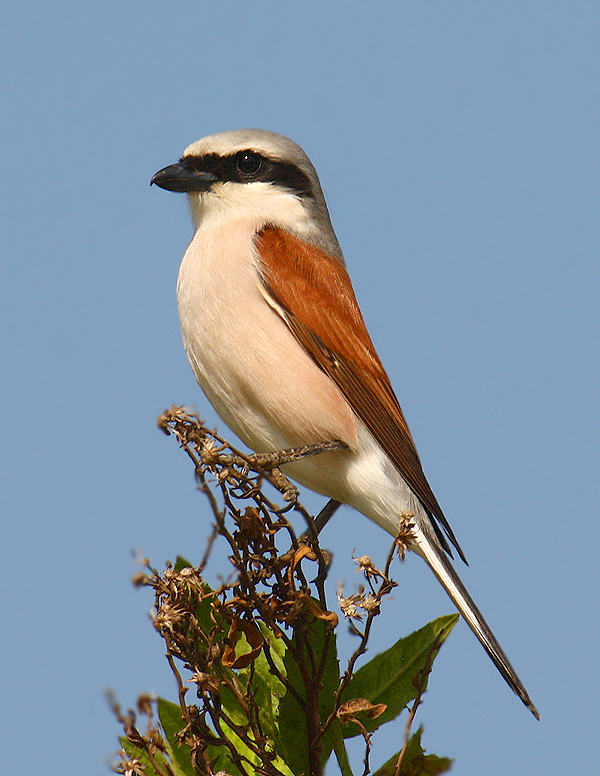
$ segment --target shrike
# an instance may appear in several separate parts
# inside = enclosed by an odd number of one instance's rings
[[[166,190],[187,193],[195,232],[182,260],[177,287],[178,302],[184,345],[197,381],[223,420],[252,450],[264,452],[340,440],[348,447],[285,465],[285,471],[298,482],[330,498],[351,505],[396,537],[401,528],[409,530],[410,548],[425,559],[511,688],[538,719],[538,713],[500,646],[450,562],[452,544],[464,561],[463,553],[427,481],[403,413],[369,335],[356,300],[315,169],[301,147],[279,134],[256,130],[238,130],[208,136],[188,146],[179,162],[160,170],[151,181]]]

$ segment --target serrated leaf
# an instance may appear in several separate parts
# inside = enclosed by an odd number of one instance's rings
[[[187,744],[180,742],[177,734],[185,725],[183,720],[181,707],[164,699],[158,698],[158,711],[160,721],[170,746],[170,755],[174,766],[178,774],[180,773],[184,776],[195,776],[195,771],[192,765],[191,754],[191,748]]]
[[[343,703],[355,698],[365,698],[374,704],[384,703],[387,708],[377,719],[361,720],[367,730],[371,732],[395,717],[416,697],[417,691],[414,682],[416,675],[425,668],[432,655],[445,639],[459,618],[458,613],[438,618],[410,635],[399,640],[387,650],[375,656],[372,660],[357,671],[342,696]],[[354,724],[349,724],[343,727],[344,739],[361,734],[359,728]]]
[[[446,757],[441,758],[435,755],[425,755],[421,742],[422,727],[420,727],[411,738],[404,756],[399,776],[438,776],[450,770],[453,761]],[[373,776],[394,776],[396,765],[400,752],[398,752],[373,774]]]

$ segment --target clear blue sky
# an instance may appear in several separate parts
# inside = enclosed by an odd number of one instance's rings
[[[144,690],[176,698],[173,681],[147,616],[151,595],[131,588],[131,549],[139,548],[158,565],[180,553],[199,560],[209,526],[186,458],[154,426],[155,417],[170,403],[194,404],[210,423],[218,423],[192,378],[180,341],[174,291],[178,263],[192,232],[183,198],[147,186],[154,171],[176,160],[186,145],[207,133],[248,126],[281,131],[305,147],[320,174],[363,312],[410,423],[427,474],[471,563],[462,574],[542,713],[538,724],[512,694],[462,622],[440,654],[420,717],[428,750],[455,758],[454,774],[591,773],[598,727],[599,477],[599,271],[600,5],[595,2],[155,2],[5,2],[0,15],[0,55],[3,89],[0,296],[3,429],[0,452],[2,634],[0,639],[2,772],[23,775],[105,774],[118,731],[102,695],[111,686],[127,706]],[[414,558],[395,570],[400,586],[378,626],[374,649],[453,608],[421,560]],[[383,531],[347,509],[323,537],[336,556],[329,583],[358,584],[349,557],[354,549],[381,561],[389,543]],[[376,766],[397,749],[403,722],[375,739]]]

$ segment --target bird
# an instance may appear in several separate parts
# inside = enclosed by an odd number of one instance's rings
[[[285,464],[285,473],[301,484],[339,503],[350,505],[394,536],[409,526],[408,548],[424,558],[512,690],[539,720],[539,715],[526,690],[452,564],[452,548],[466,564],[465,556],[428,482],[403,412],[365,325],[332,223],[316,170],[303,149],[284,135],[262,130],[248,129],[215,133],[188,145],[178,162],[159,170],[150,182],[169,191],[187,193],[194,233],[181,262],[177,284],[177,300],[184,346],[197,382],[221,418],[252,451],[267,452],[339,441],[344,448]]]

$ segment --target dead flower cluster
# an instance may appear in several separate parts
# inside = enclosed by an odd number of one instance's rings
[[[198,418],[175,406],[158,419],[164,432],[174,435],[194,464],[198,485],[210,504],[215,525],[198,568],[180,558],[161,573],[147,563],[145,573],[136,575],[136,583],[152,586],[155,596],[153,624],[165,643],[168,660],[179,687],[179,706],[159,700],[160,727],[178,743],[173,747],[154,722],[151,702],[140,703],[138,710],[149,718],[145,734],[138,730],[133,710],[124,716],[115,701],[113,707],[124,728],[123,751],[115,770],[120,774],[171,776],[178,773],[177,760],[185,756],[196,774],[234,773],[243,775],[288,776],[302,768],[301,756],[306,758],[304,772],[316,776],[333,748],[338,758],[338,727],[353,722],[358,725],[366,743],[365,773],[369,768],[370,735],[361,721],[381,714],[385,707],[360,698],[350,701],[344,694],[353,676],[355,663],[365,651],[373,619],[380,611],[381,601],[395,585],[388,577],[393,549],[382,572],[366,556],[357,559],[368,589],[338,601],[345,616],[351,618],[360,643],[340,676],[334,638],[338,617],[327,608],[324,583],[329,556],[320,549],[314,521],[297,500],[297,491],[277,467],[281,463],[332,448],[332,445],[286,451],[277,457],[244,455],[215,433],[204,428]],[[202,577],[215,540],[225,540],[234,573],[215,590]],[[286,516],[289,509],[301,514],[307,522],[307,536],[298,538]],[[282,495],[286,507],[280,508],[266,492]],[[305,738],[304,748],[296,746],[293,738]],[[195,689],[195,702],[188,698],[190,685]],[[363,615],[366,620],[359,631],[356,621]]]

